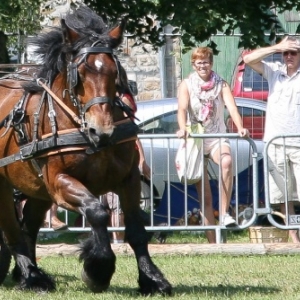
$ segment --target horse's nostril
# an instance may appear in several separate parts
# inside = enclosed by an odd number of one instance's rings
[[[92,139],[95,143],[99,143],[100,139],[99,135],[97,133],[95,128],[89,128],[89,134]]]

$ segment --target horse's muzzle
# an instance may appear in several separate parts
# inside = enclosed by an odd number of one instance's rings
[[[89,128],[88,131],[88,136],[91,143],[97,148],[105,147],[110,145],[110,138],[113,132],[113,130],[109,131],[104,133],[104,132],[99,134],[95,128]]]

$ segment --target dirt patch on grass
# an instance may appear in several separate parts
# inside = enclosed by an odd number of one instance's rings
[[[247,243],[243,244],[149,244],[148,248],[151,255],[163,255],[182,254],[191,255],[195,254],[200,255],[217,254],[240,255],[249,255],[282,254],[287,255],[296,254],[300,254],[300,244],[284,243],[262,244],[256,244]],[[63,255],[79,255],[80,246],[79,244],[71,245],[62,243],[60,244],[37,245],[37,256]],[[126,243],[122,244],[111,244],[113,250],[116,254],[133,255],[133,252],[129,244]]]

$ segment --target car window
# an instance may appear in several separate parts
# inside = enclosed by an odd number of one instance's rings
[[[258,73],[252,70],[249,66],[245,66],[245,68],[243,80],[242,87],[244,91],[255,91],[268,90],[268,84],[266,80]]]
[[[177,115],[177,111],[172,111],[174,112],[167,113],[151,119],[144,122],[139,125],[140,129],[139,133],[150,134],[174,134],[178,130]],[[238,106],[238,109],[243,121],[243,126],[249,130],[251,138],[261,140],[263,137],[265,121],[265,111],[248,107]],[[227,133],[237,133],[237,129],[232,120],[227,109],[224,110],[225,117],[227,129]]]
[[[243,127],[248,129],[250,133],[250,137],[254,139],[257,139],[262,140],[264,132],[265,118],[265,111],[257,109],[246,107],[239,106],[238,109],[243,121]],[[228,133],[237,133],[237,129],[232,119],[228,113],[227,111],[224,116],[227,116],[226,122],[227,130]]]
[[[146,121],[143,123],[139,125],[140,129],[140,133],[151,134],[155,134],[159,133],[164,134],[173,134],[178,130],[177,115],[177,111],[173,111],[173,112],[168,113]]]
[[[246,64],[243,77],[242,86],[243,91],[247,92],[252,91],[267,91],[268,89],[268,84],[266,80],[260,74],[253,70],[248,66]],[[279,61],[277,62],[282,62],[282,54],[280,53],[276,53],[274,54],[269,56],[265,58],[265,61],[270,61],[274,62]]]

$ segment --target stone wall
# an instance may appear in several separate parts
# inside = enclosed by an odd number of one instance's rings
[[[151,45],[146,45],[134,46],[135,40],[129,37],[125,37],[122,47],[122,51],[118,56],[128,75],[128,78],[137,82],[138,92],[136,99],[138,101],[154,99],[159,99],[165,97],[174,97],[177,93],[177,86],[181,79],[181,72],[180,59],[173,53],[180,50],[179,45],[179,41],[177,40],[168,39],[166,45],[157,51],[155,51]]]

